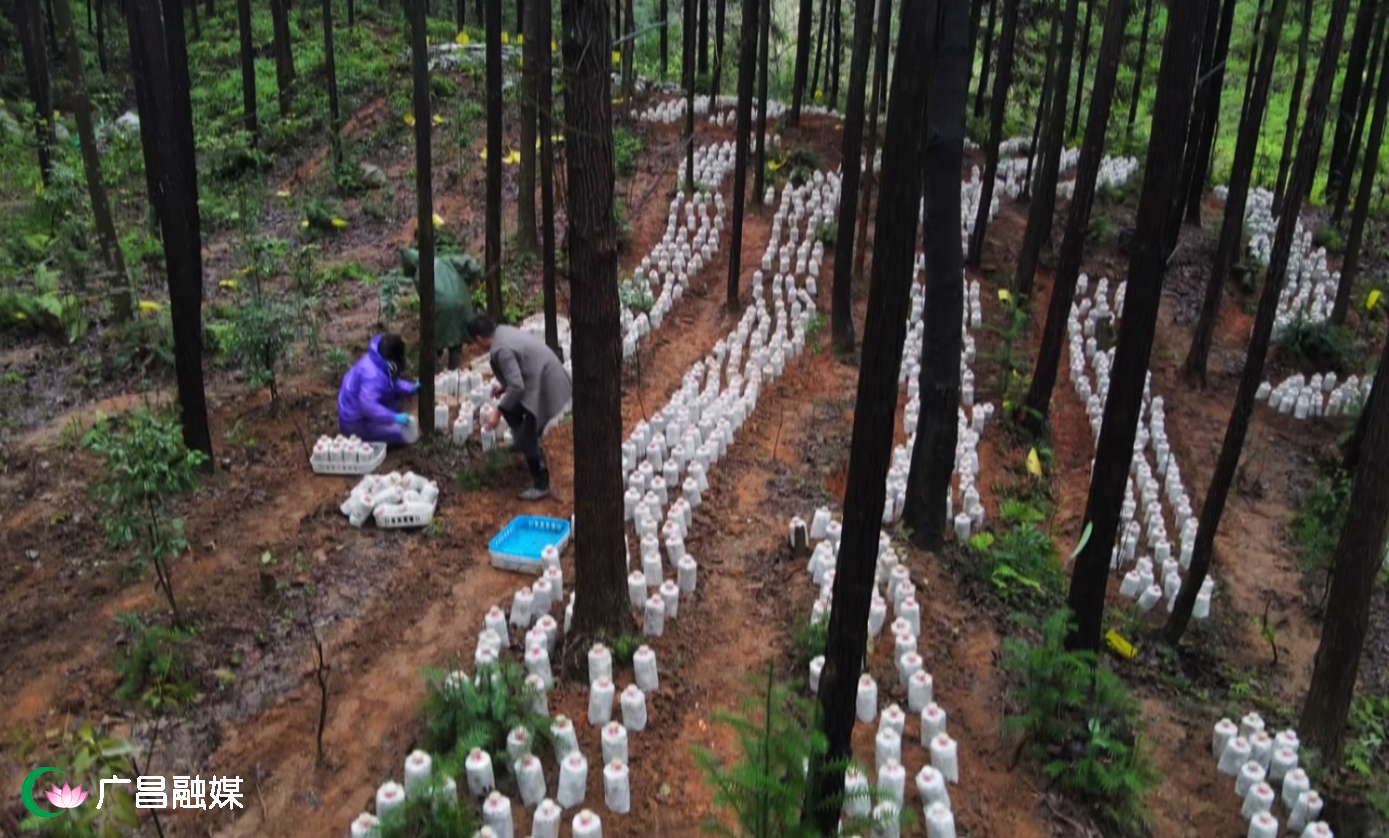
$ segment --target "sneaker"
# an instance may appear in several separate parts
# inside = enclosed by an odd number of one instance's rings
[[[520,493],[519,498],[528,501],[535,501],[543,499],[549,496],[550,492],[548,488],[531,487]]]

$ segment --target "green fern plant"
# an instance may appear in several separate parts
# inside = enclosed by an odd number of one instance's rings
[[[513,661],[481,667],[475,677],[450,678],[449,673],[435,669],[426,670],[427,695],[424,707],[425,724],[424,749],[459,761],[474,748],[480,748],[492,755],[494,764],[509,768],[505,747],[507,735],[513,728],[524,727],[534,743],[550,739],[550,718],[533,711],[534,689],[526,683],[523,669]]]
[[[461,773],[462,763],[446,760],[434,766],[434,779],[420,791],[412,793],[398,806],[387,813],[380,821],[380,838],[468,838],[475,835],[480,826],[477,814],[472,806],[459,803],[456,796],[451,798],[444,793],[440,777],[455,776]]]

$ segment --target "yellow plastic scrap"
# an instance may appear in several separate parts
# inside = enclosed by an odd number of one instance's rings
[[[1367,311],[1373,310],[1382,297],[1381,291],[1377,289],[1373,289],[1368,295],[1365,306]]]
[[[1133,659],[1137,653],[1136,647],[1117,633],[1117,631],[1111,629],[1105,636],[1106,645],[1116,654],[1124,659],[1129,660]]]
[[[1026,463],[1027,471],[1034,476],[1041,477],[1043,473],[1036,447],[1030,449],[1026,459]]]
[[[455,38],[455,43],[461,46],[468,46],[470,42],[468,34],[464,31],[460,31]]]
[[[309,223],[308,219],[302,219],[300,225],[300,229],[309,229]]]
[[[432,217],[434,226],[437,227],[443,226],[445,223],[444,219],[438,213],[434,213]]]
[[[280,198],[285,199],[291,197],[290,191],[286,189],[281,189],[276,192],[276,196]]]
[[[621,62],[621,52],[615,49],[612,53],[612,61],[613,65],[619,65]]]
[[[519,150],[511,150],[503,159],[503,163],[509,165],[514,165],[519,164],[521,157]]]
[[[330,222],[334,228],[342,229],[348,226],[348,221],[338,217],[333,217]]]
[[[138,304],[139,310],[144,313],[151,313],[160,311],[162,307],[160,303],[148,300],[141,300]]]
[[[219,287],[224,290],[228,290],[233,291],[237,289],[238,285],[236,280],[227,279],[219,281]]]
[[[509,33],[504,30],[501,34],[501,41],[503,45],[509,44],[510,40]]]
[[[411,127],[415,126],[416,122],[415,116],[411,113],[407,112],[403,117],[403,120],[406,125]]]
[[[438,114],[434,114],[432,117],[432,121],[433,125],[438,126],[443,125],[446,120],[442,116]]]
[[[999,289],[997,293],[999,301],[1008,302],[1011,298],[1010,292],[1006,289]]]

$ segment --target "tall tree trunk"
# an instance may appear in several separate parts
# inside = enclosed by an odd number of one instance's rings
[[[709,72],[709,0],[698,0],[698,74],[706,76]]]
[[[286,0],[271,0],[270,4],[272,17],[273,33],[273,47],[275,56],[279,111],[282,119],[287,119],[290,114],[293,101],[293,87],[295,76],[290,36],[289,17]]]
[[[1182,368],[1182,375],[1188,384],[1205,388],[1209,351],[1218,317],[1224,281],[1234,263],[1244,234],[1245,212],[1259,138],[1263,113],[1265,109],[1287,0],[1275,0],[1276,22],[1271,20],[1267,37],[1270,48],[1265,50],[1256,73],[1256,82],[1240,125],[1220,236],[1203,298],[1201,312],[1194,330],[1192,342]]]
[[[200,223],[197,203],[188,199],[197,194],[196,171],[183,133],[192,134],[191,120],[186,126],[178,124],[192,111],[183,88],[184,103],[179,102],[179,76],[187,77],[187,69],[173,66],[174,55],[185,55],[181,44],[169,43],[174,38],[182,42],[181,18],[176,15],[164,17],[158,0],[125,0],[135,84],[140,107],[142,143],[151,203],[160,221],[169,290],[175,366],[183,440],[188,449],[204,452],[211,462],[212,447],[208,427],[202,368],[202,277]],[[170,29],[178,29],[170,35],[163,22],[168,19]]]
[[[841,198],[838,209],[831,305],[831,323],[833,344],[837,352],[848,355],[854,351],[855,334],[852,313],[852,272],[856,242],[854,224],[858,208],[859,182],[864,166],[858,165],[862,155],[864,112],[864,92],[867,81],[869,58],[872,46],[874,4],[865,0],[855,5],[854,39],[845,116],[843,125]],[[872,169],[872,154],[870,150],[866,166]],[[858,242],[860,250],[867,241],[862,240]],[[879,0],[889,6],[891,0]]]
[[[525,25],[525,4],[524,0],[516,0],[515,5],[515,13],[516,15],[515,28],[516,33],[524,39]]]
[[[52,172],[52,148],[54,144],[53,107],[47,55],[47,45],[42,31],[43,27],[38,0],[14,0],[26,75],[36,117],[37,153],[42,181],[45,186],[50,185]]]
[[[663,82],[667,78],[669,67],[669,0],[659,0],[659,54],[661,78]]]
[[[805,93],[810,61],[810,52],[812,48],[812,30],[814,11],[814,0],[800,0],[797,25],[796,57],[794,71],[792,105],[788,122],[791,127],[799,127],[801,109]]]
[[[256,81],[254,64],[255,54],[252,27],[250,0],[236,0],[240,41],[240,58],[243,93],[243,115],[245,130],[250,134],[252,146],[259,144],[259,132],[257,116],[257,104]]]
[[[324,45],[324,64],[329,100],[330,136],[335,172],[340,174],[343,163],[341,136],[341,119],[336,70],[333,13],[333,0],[322,0],[322,18]]]
[[[1369,59],[1366,69],[1366,77],[1360,98],[1357,115],[1348,149],[1344,175],[1335,191],[1335,200],[1332,218],[1333,224],[1340,225],[1349,201],[1355,168],[1358,160],[1364,128],[1369,115],[1370,107],[1376,88],[1376,72],[1379,66],[1380,53],[1384,40],[1386,18],[1389,18],[1389,3],[1384,3],[1380,8]]]
[[[1364,66],[1373,27],[1377,0],[1361,0],[1358,6],[1342,87],[1331,152],[1328,161],[1328,175],[1324,193],[1331,196],[1339,186],[1341,177],[1345,174],[1347,151],[1363,83]]]
[[[420,0],[407,5],[412,20],[411,45],[413,88],[413,108],[415,116],[415,174],[417,198],[417,229],[418,247],[417,292],[420,303],[420,322],[418,420],[422,439],[429,440],[436,430],[434,418],[435,396],[436,349],[435,345],[434,224],[433,218],[431,137],[432,125],[428,56],[426,3]]]
[[[1076,35],[1079,0],[1066,0],[1058,65],[1051,84],[1051,100],[1047,108],[1046,128],[1039,178],[1031,198],[1027,225],[1018,259],[1018,265],[1014,284],[1016,293],[1026,299],[1032,295],[1033,282],[1043,246],[1048,243],[1055,210],[1055,198],[1061,155],[1064,148],[1067,91]]]
[[[543,13],[539,6],[545,0],[517,0],[518,5],[537,3],[524,18],[529,28],[522,32],[522,92],[520,106],[520,160],[518,188],[516,249],[521,253],[534,254],[537,250],[535,194],[536,190],[537,136],[537,101],[539,97],[539,53],[543,51],[535,26],[534,18]],[[548,50],[548,40],[543,47]]]
[[[724,58],[726,6],[726,0],[715,0],[715,48],[714,63],[710,85],[710,113],[714,111],[717,97],[721,95],[723,71],[725,63]]]
[[[552,59],[549,45],[552,40],[552,8],[548,0],[532,0],[535,4],[533,8],[535,39],[541,47],[537,52],[538,131],[541,145],[540,150],[542,263],[542,281],[546,344],[563,360],[564,354],[559,342],[557,317],[556,246],[554,189],[553,112],[553,88]]]
[[[1386,108],[1389,104],[1389,50],[1384,50],[1384,68],[1380,72],[1380,81],[1375,96],[1374,110],[1363,168],[1359,183],[1336,296],[1329,322],[1337,325],[1344,325],[1354,284],[1357,277],[1361,249],[1372,196],[1373,185],[1379,161],[1379,152],[1385,136]],[[1350,179],[1348,174],[1345,179],[1348,183]]]
[[[754,168],[753,200],[755,205],[761,207],[764,202],[766,163],[768,74],[769,70],[771,0],[760,0],[763,4],[759,20],[760,33],[759,38],[759,64],[756,137]]]
[[[939,53],[932,75],[923,156],[925,174],[923,243],[926,277],[925,316],[919,379],[920,425],[911,454],[903,519],[914,545],[934,549],[940,546],[957,445],[960,394],[961,322],[964,300],[964,256],[959,232],[962,226],[960,170],[962,166],[971,58],[964,4],[945,2],[940,14]]]
[[[1192,135],[1195,139],[1191,172],[1183,172],[1185,187],[1185,219],[1188,224],[1201,226],[1200,209],[1206,181],[1206,174],[1211,164],[1218,126],[1220,103],[1236,4],[1238,0],[1225,0],[1221,6],[1217,32],[1214,39],[1210,64],[1203,76],[1205,82],[1198,82],[1196,94],[1198,102],[1192,113],[1200,112],[1199,131]]]
[[[1072,305],[1084,250],[1117,78],[1117,69],[1123,50],[1124,31],[1129,11],[1129,0],[1109,0],[1085,132],[1062,245],[1051,293],[1043,335],[1026,401],[1025,421],[1035,434],[1040,434],[1046,424],[1066,332],[1067,318]]]
[[[100,156],[97,146],[83,59],[74,28],[68,0],[55,0],[54,9],[61,49],[65,56],[71,85],[70,99],[77,123],[80,146],[89,197],[103,261],[111,275],[113,319],[119,323],[127,321],[133,312],[132,290],[115,228],[102,172]]]
[[[95,0],[96,6],[96,40],[98,56],[99,68],[103,75],[108,74],[108,57],[105,34],[106,30],[106,17],[107,13],[106,6],[107,0]],[[210,7],[207,13],[211,18]]]
[[[201,27],[199,14],[197,0],[188,0],[194,29],[194,40],[201,40]],[[89,4],[89,32],[90,30],[90,2]],[[55,3],[57,0],[50,0],[50,3]]]
[[[1055,12],[1050,22],[1046,55],[1038,104],[1029,148],[1024,182],[1020,194],[1024,200],[1031,200],[1031,183],[1035,161],[1040,155],[1039,144],[1041,140],[1041,131],[1045,116],[1049,109],[1053,88],[1054,75],[1053,70],[1060,23],[1061,0],[1056,0]]]
[[[814,64],[811,80],[811,95],[812,101],[819,101],[823,86],[821,71],[827,28],[828,9],[830,0],[821,0],[821,8],[816,40]]]
[[[1259,38],[1265,11],[1265,0],[1258,0],[1252,37],[1248,68],[1246,75],[1245,88],[1242,99],[1242,115],[1244,110],[1248,109],[1259,64]]]
[[[52,6],[52,0],[45,0],[45,9],[47,20],[47,25],[44,29],[47,40],[48,50],[56,55],[58,51],[55,34],[56,28],[54,21],[54,14]]]
[[[501,0],[485,0],[485,19],[486,148],[485,262],[487,307],[489,315],[495,322],[501,322],[503,314],[501,278],[502,235],[501,225],[503,129],[502,68],[501,42],[502,14]],[[602,53],[604,77],[609,73],[609,50]]]
[[[833,51],[831,65],[831,75],[829,87],[829,110],[838,110],[838,103],[839,87],[842,74],[843,43],[842,32],[842,0],[834,0],[832,8],[832,23]]]
[[[928,69],[938,17],[952,10],[940,0],[901,3],[900,36],[884,139],[883,174],[863,346],[851,444],[839,572],[834,584],[825,663],[819,689],[821,723],[829,745],[823,760],[812,764],[806,811],[813,811],[821,835],[834,835],[839,822],[839,806],[812,806],[810,802],[835,799],[842,788],[843,772],[826,769],[825,763],[848,758],[855,719],[855,701],[863,660],[879,533],[898,394],[897,376],[905,333],[905,316],[913,267],[920,177],[919,148],[925,114],[923,103],[930,88]],[[967,50],[964,6],[960,8],[958,46]],[[949,176],[959,183],[958,167]]]
[[[626,585],[625,532],[621,512],[624,484],[620,458],[622,435],[621,396],[621,329],[617,279],[618,258],[616,230],[612,212],[614,183],[609,57],[611,48],[606,25],[606,0],[577,0],[562,3],[566,153],[568,172],[569,218],[568,253],[574,389],[574,473],[584,475],[584,490],[574,494],[576,594],[572,631],[566,639],[566,676],[587,682],[586,652],[595,640],[610,642],[635,631]]]
[[[634,97],[637,72],[635,63],[636,43],[636,32],[634,0],[624,0],[622,5],[625,11],[625,35],[623,39],[621,50],[623,69],[623,97],[629,100]]]
[[[982,178],[980,199],[973,229],[970,238],[966,263],[977,269],[981,265],[983,245],[985,241],[999,159],[999,148],[1002,138],[1008,91],[1011,84],[1017,25],[1019,0],[1005,0],[996,79],[990,107],[990,130],[985,153],[985,167]]]
[[[682,140],[686,158],[686,190],[692,197],[695,191],[694,168],[694,137],[695,123],[694,119],[696,66],[694,54],[696,46],[696,11],[694,5],[695,0],[685,0],[682,66],[686,99],[685,123]]]
[[[1280,216],[1284,199],[1287,179],[1292,161],[1298,118],[1303,108],[1302,97],[1308,60],[1313,0],[1304,0],[1296,70],[1291,94],[1284,140],[1272,208],[1274,217]]]
[[[466,0],[455,0],[455,27],[460,33],[463,32],[466,24]]]
[[[981,57],[982,64],[974,104],[974,115],[976,119],[982,118],[985,99],[985,94],[989,81],[990,65],[993,49],[993,39],[995,28],[998,0],[989,0],[987,26],[984,31],[984,38]]]
[[[210,21],[214,15],[214,4],[213,0],[206,0],[204,8],[204,13]],[[99,8],[104,8],[105,0],[99,0]],[[100,26],[100,21],[98,21],[98,25]]]
[[[1144,9],[1138,45],[1138,54],[1134,69],[1134,81],[1129,104],[1129,112],[1125,132],[1126,136],[1131,133],[1137,118],[1137,111],[1142,91],[1142,82],[1146,64],[1147,52],[1154,0],[1144,0]]]
[[[1215,0],[1198,0],[1170,5],[1153,112],[1143,185],[1135,221],[1135,236],[1131,242],[1125,307],[1083,520],[1090,534],[1074,561],[1067,603],[1074,620],[1066,637],[1069,649],[1099,650],[1111,552],[1120,520],[1120,509],[1131,461],[1165,270],[1166,225],[1176,184],[1175,179],[1163,174],[1175,171],[1180,162],[1185,122],[1191,105],[1205,3]]]
[[[876,157],[881,99],[886,90],[892,14],[892,0],[878,0],[878,17],[872,88],[869,111],[869,127],[863,155],[864,160],[862,197],[858,209],[857,229],[853,259],[852,284],[860,283],[864,275],[864,267],[867,250],[867,232],[876,175],[872,163]]]
[[[969,47],[971,54],[971,72],[974,52],[978,47],[979,35],[984,13],[983,8],[983,0],[970,0],[968,29]]]
[[[1169,643],[1176,644],[1185,630],[1198,593],[1207,576],[1212,558],[1214,541],[1237,467],[1253,411],[1256,391],[1260,385],[1299,214],[1301,197],[1318,167],[1315,136],[1324,129],[1327,106],[1336,72],[1349,0],[1334,0],[1323,56],[1315,75],[1305,123],[1293,168],[1287,212],[1279,222],[1239,386],[1224,439],[1202,507],[1190,565],[1163,634]],[[1272,62],[1288,0],[1273,0],[1264,52],[1265,63]],[[1257,124],[1262,102],[1252,102],[1248,118]]]
[[[1079,129],[1079,120],[1091,39],[1094,7],[1099,0],[1086,0],[1086,12],[1084,22],[1082,38],[1079,43],[1079,60],[1070,126],[1067,136],[1074,137]]]
[[[355,15],[355,0],[347,0],[346,6],[347,8],[347,24],[350,30],[355,29],[356,18]]]
[[[728,312],[735,313],[739,310],[739,287],[747,184],[748,148],[753,123],[752,104],[757,59],[758,25],[760,0],[742,0],[742,26],[740,32],[740,44],[737,87],[738,93],[736,124],[731,248],[726,300]]]
[[[1368,638],[1370,603],[1376,587],[1375,579],[1384,561],[1386,519],[1389,515],[1389,405],[1380,402],[1367,417],[1362,460],[1355,470],[1346,521],[1337,544],[1328,599],[1337,605],[1326,612],[1312,677],[1298,727],[1307,746],[1320,756],[1321,764],[1334,765],[1340,762],[1344,732],[1357,681],[1360,660]],[[1389,366],[1389,342],[1378,365],[1381,370]]]

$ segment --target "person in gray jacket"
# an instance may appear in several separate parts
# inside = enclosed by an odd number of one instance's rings
[[[522,330],[508,326],[496,326],[487,315],[476,315],[469,323],[469,332],[483,348],[488,350],[491,369],[496,380],[492,395],[498,399],[499,411],[493,413],[483,427],[493,430],[504,417],[513,434],[512,452],[524,454],[535,485],[519,495],[523,500],[539,500],[549,495],[549,473],[540,444],[541,435],[549,425],[563,415],[572,398],[571,380],[561,361],[542,340]]]

